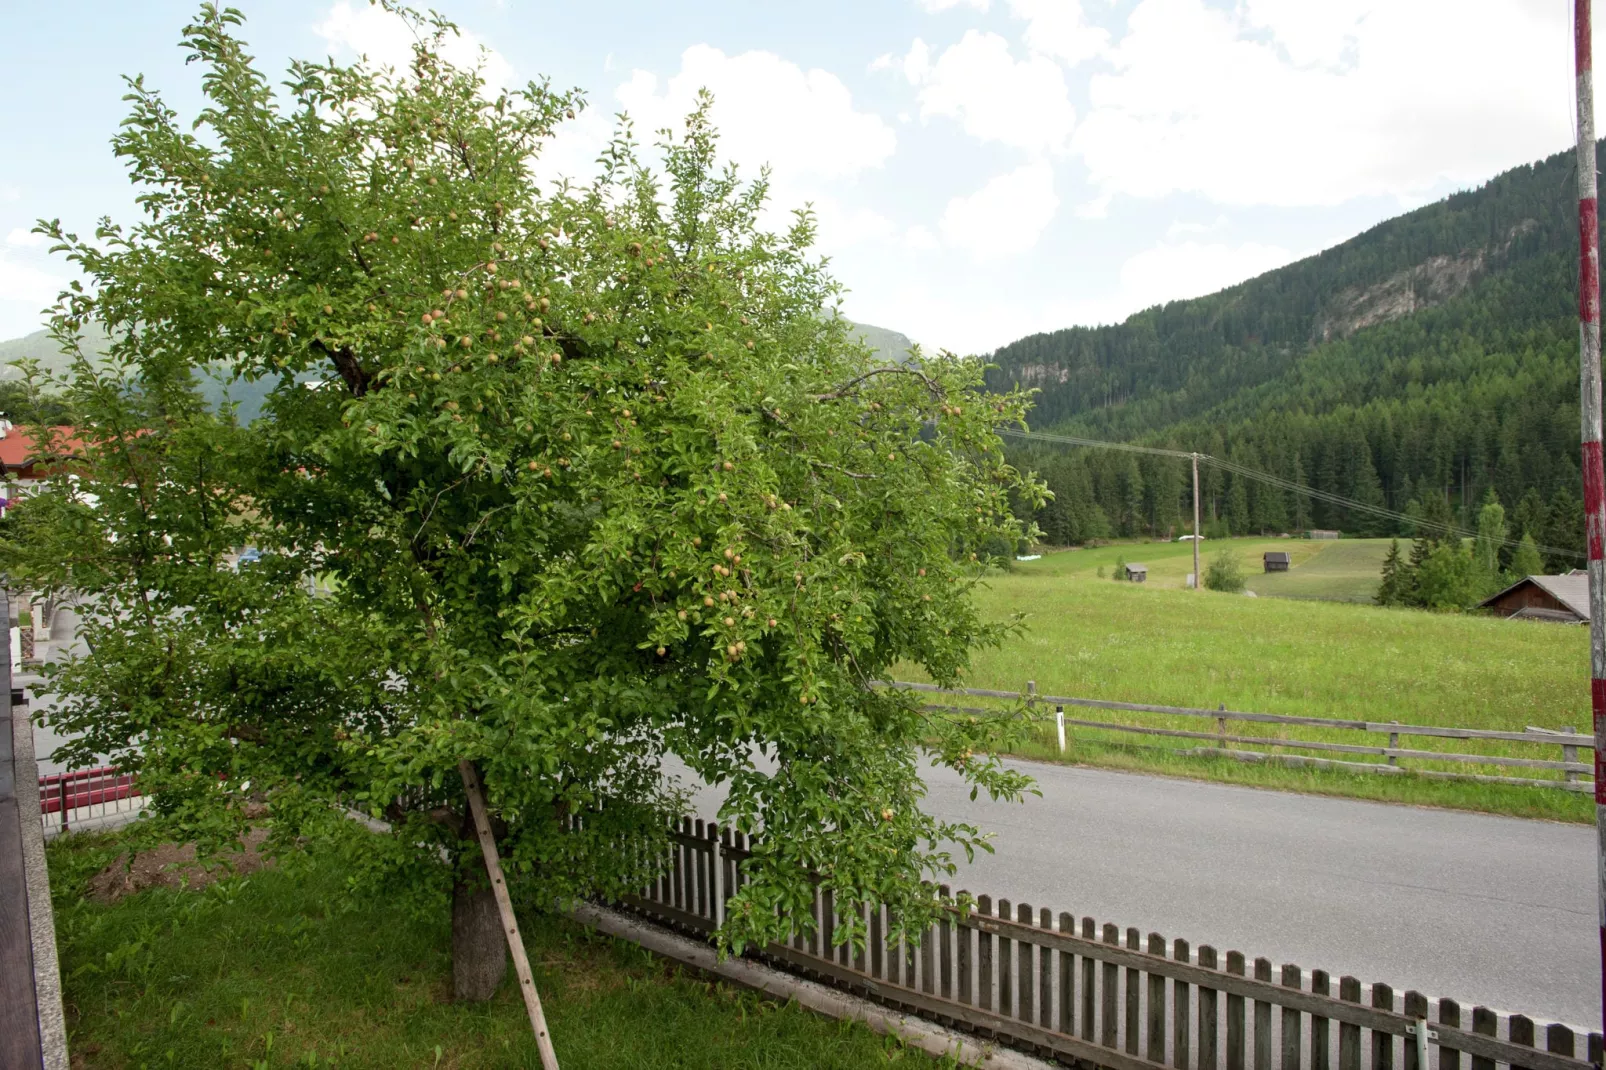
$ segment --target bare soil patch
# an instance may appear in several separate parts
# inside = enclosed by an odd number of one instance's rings
[[[89,897],[98,902],[111,903],[149,888],[194,889],[203,888],[228,875],[245,875],[271,865],[271,860],[260,853],[260,847],[268,834],[265,828],[253,828],[244,836],[244,851],[223,853],[208,864],[198,862],[194,844],[165,844],[133,855],[123,854],[89,881]]]

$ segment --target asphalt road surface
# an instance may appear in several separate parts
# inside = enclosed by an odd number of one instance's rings
[[[996,852],[963,866],[953,886],[1152,932],[1288,963],[1425,993],[1599,1031],[1601,1019],[1593,830],[1587,827],[1284,793],[1041,763],[1018,763],[1036,778],[1042,795],[1016,805],[971,800],[956,775],[944,770],[930,774],[927,810],[948,819],[965,819],[995,833]],[[705,789],[696,800],[700,814],[712,818],[722,793]]]

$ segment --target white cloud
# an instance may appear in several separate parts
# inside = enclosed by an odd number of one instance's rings
[[[1059,202],[1054,186],[1053,170],[1047,163],[1039,161],[1027,164],[992,179],[972,195],[955,198],[948,203],[940,225],[942,236],[948,245],[968,251],[980,261],[991,261],[1018,255],[1032,248],[1055,215]]]
[[[1440,0],[1250,0],[1230,10],[1208,6],[1201,0],[1142,0],[1128,19],[1126,35],[1107,53],[1115,71],[1091,77],[1089,110],[1072,139],[1072,149],[1086,161],[1092,183],[1105,192],[1152,198],[1179,192],[1198,194],[1221,203],[1284,206],[1331,205],[1362,196],[1392,196],[1407,202],[1449,183],[1476,182],[1506,167],[1560,150],[1570,144],[1568,35],[1562,7],[1533,0],[1463,0],[1449,19]]]
[[[816,198],[812,203],[818,230],[817,244],[822,248],[835,252],[864,243],[883,240],[897,233],[895,224],[885,216],[868,208],[847,208],[832,197]],[[779,206],[789,210],[792,206]]]
[[[1033,152],[1062,150],[1077,119],[1060,65],[1039,54],[1017,62],[1004,38],[994,33],[968,30],[959,43],[946,49],[933,65],[926,44],[917,38],[903,62],[906,77],[920,88],[921,118],[944,117],[958,121],[966,133],[983,141],[992,141]]]
[[[990,5],[989,0],[916,0],[917,5],[929,13],[939,13],[957,7],[968,7],[984,13],[988,10]]]
[[[918,224],[908,228],[904,236],[904,242],[909,249],[918,252],[931,252],[940,249],[940,244],[937,238],[928,227]]]
[[[1192,240],[1176,244],[1163,243],[1137,253],[1126,260],[1120,271],[1121,292],[1118,301],[1127,314],[1161,303],[1206,295],[1292,262],[1297,257],[1288,250],[1277,246],[1254,243],[1229,244],[1199,244]]]
[[[404,71],[413,60],[416,37],[403,19],[375,5],[364,4],[354,7],[350,0],[339,0],[330,9],[326,17],[312,28],[336,51],[366,56],[371,62]],[[499,53],[491,49],[482,50],[483,40],[467,30],[444,39],[440,51],[442,58],[459,67],[480,67],[488,91],[511,87],[517,83],[513,66]]]
[[[17,248],[42,248],[48,240],[46,236],[23,228],[18,227],[11,230],[4,241],[7,246]]]
[[[1028,21],[1021,39],[1033,51],[1060,61],[1071,67],[1105,53],[1109,46],[1109,32],[1087,23],[1079,0],[1009,0],[1010,12],[1016,18]]]
[[[770,52],[752,51],[732,56],[704,43],[683,52],[680,72],[663,83],[653,73],[637,69],[615,95],[637,124],[639,136],[664,127],[679,129],[685,116],[695,108],[697,90],[706,86],[715,96],[712,119],[720,135],[720,152],[752,172],[765,163],[774,167],[778,185],[806,179],[841,179],[881,165],[896,149],[896,133],[879,115],[855,109],[849,90],[835,74],[819,69],[806,70]]]
[[[27,264],[16,262],[0,253],[0,300],[25,303],[36,309],[54,302],[66,284],[62,278]]]

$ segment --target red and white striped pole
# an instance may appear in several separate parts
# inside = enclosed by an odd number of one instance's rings
[[[1595,749],[1594,772],[1598,848],[1597,869],[1602,967],[1602,1021],[1606,1024],[1606,559],[1606,473],[1603,469],[1600,298],[1596,156],[1593,105],[1591,0],[1575,0],[1574,17],[1580,262],[1579,285],[1582,470],[1586,524],[1591,615],[1591,695]]]

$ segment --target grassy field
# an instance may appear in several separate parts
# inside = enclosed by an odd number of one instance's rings
[[[1382,565],[1391,540],[1381,539],[1346,539],[1332,542],[1306,542],[1305,546],[1318,548],[1315,554],[1302,560],[1296,557],[1294,566],[1287,572],[1263,573],[1260,558],[1245,562],[1250,573],[1248,588],[1260,596],[1329,600],[1371,604],[1379,587]]]
[[[1351,539],[1328,541],[1241,538],[1226,540],[1207,540],[1200,545],[1201,567],[1207,567],[1212,556],[1227,550],[1238,554],[1248,580],[1248,588],[1260,596],[1303,598],[1370,603],[1380,581],[1381,567],[1390,539]],[[1021,563],[1021,570],[1027,574],[1113,580],[1119,562],[1140,563],[1149,567],[1147,586],[1184,590],[1192,565],[1192,545],[1186,542],[1119,543],[1097,548],[1053,552],[1034,562]],[[1262,555],[1268,551],[1288,551],[1293,562],[1289,572],[1264,573]]]
[[[510,980],[489,1005],[451,1004],[448,917],[419,923],[370,904],[342,911],[346,872],[336,861],[319,862],[308,875],[264,870],[196,891],[147,890],[106,906],[83,897],[87,879],[119,853],[114,839],[78,833],[51,844],[49,860],[74,1069],[139,1067],[216,1068],[506,1068],[540,1066],[521,1002]],[[853,1023],[836,1022],[690,975],[632,945],[593,934],[576,924],[526,911],[521,920],[557,1051],[565,1068],[855,1068],[938,1065],[925,1055]]]
[[[1028,631],[1002,648],[977,655],[970,686],[1018,690],[1035,679],[1039,693],[1154,704],[1374,721],[1522,731],[1528,725],[1589,731],[1587,630],[1562,626],[1309,600],[1258,598],[1180,589],[1192,559],[1187,543],[1116,546],[1050,555],[992,579],[977,599],[989,618],[1025,612]],[[1568,820],[1592,820],[1589,797],[1556,790],[1249,766],[1115,746],[1135,742],[1182,749],[1199,742],[1077,730],[1074,760],[1178,774]],[[1380,746],[1386,739],[1374,734],[1289,726],[1236,724],[1234,733]],[[1560,749],[1491,742],[1436,740],[1423,747],[1556,760]],[[1087,719],[1214,732],[1212,721],[1081,709],[1072,714]],[[1290,577],[1345,543],[1232,540],[1244,557],[1264,546],[1290,549],[1297,563]],[[1118,555],[1150,565],[1150,582],[1139,585],[1096,579],[1100,566],[1108,575]],[[1406,767],[1491,773],[1494,769],[1405,761]],[[1561,774],[1523,769],[1506,771],[1539,779],[1559,778]],[[1353,571],[1346,555],[1332,573]]]

